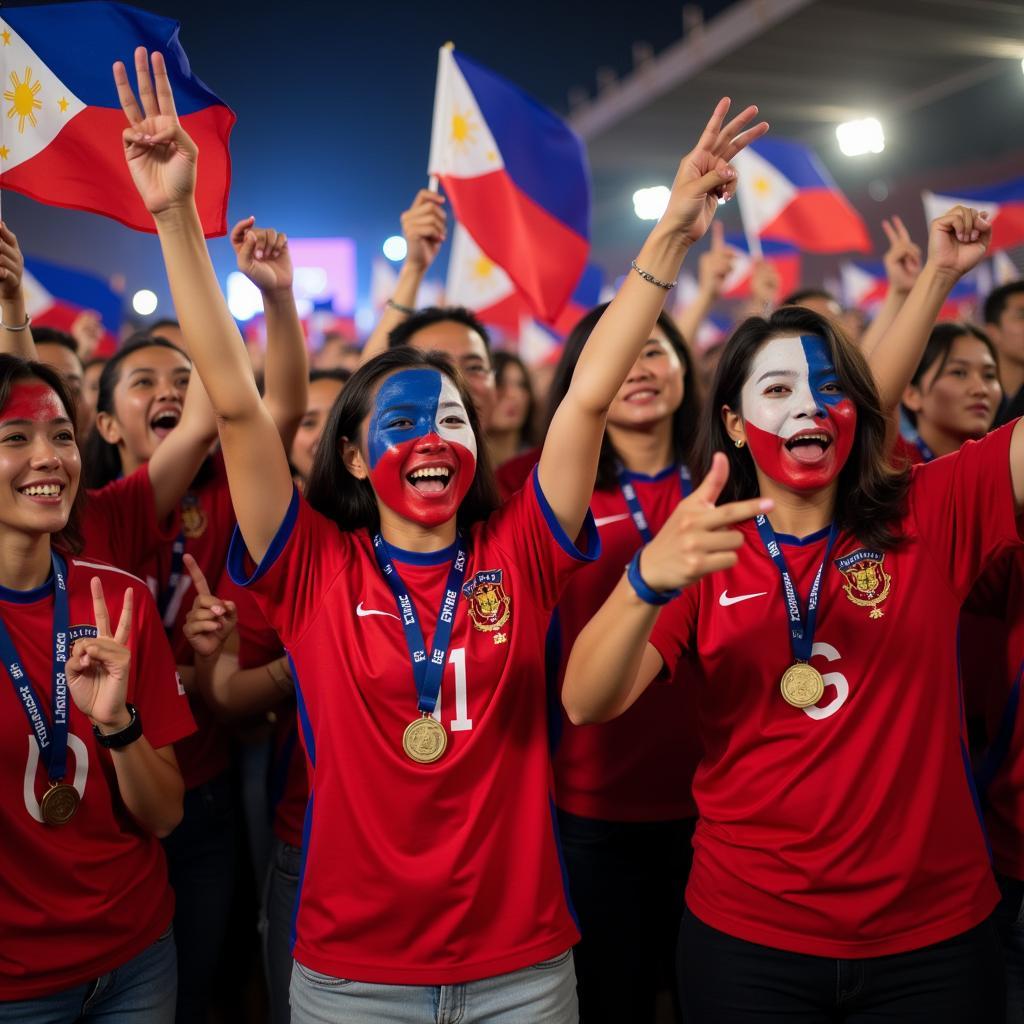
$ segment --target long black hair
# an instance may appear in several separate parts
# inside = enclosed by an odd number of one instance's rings
[[[371,411],[377,385],[390,374],[404,369],[434,369],[451,379],[459,393],[477,444],[477,463],[473,481],[457,512],[457,526],[465,531],[473,524],[486,518],[498,507],[497,494],[482,432],[472,398],[457,367],[441,352],[424,352],[405,345],[385,351],[361,366],[351,377],[333,406],[317,447],[305,495],[311,506],[347,531],[364,528],[374,534],[380,527],[377,500],[370,481],[354,477],[343,464],[341,448],[344,439],[357,443],[362,423]]]
[[[37,380],[55,392],[65,410],[73,428],[75,421],[75,407],[72,395],[63,379],[57,372],[47,365],[6,354],[0,354],[0,409],[6,406],[13,388],[22,381]],[[52,535],[52,545],[73,554],[79,553],[82,547],[81,521],[85,502],[85,487],[81,478],[71,506],[67,522],[63,529]]]
[[[690,465],[700,422],[702,403],[695,374],[693,357],[688,345],[672,318],[664,311],[659,314],[657,325],[664,333],[680,360],[684,373],[684,393],[682,401],[672,416],[671,433],[673,462],[677,465]],[[587,341],[607,307],[609,303],[602,303],[592,309],[580,319],[567,337],[549,389],[547,419],[548,425],[568,391],[577,362]],[[606,429],[602,441],[595,485],[596,490],[613,490],[618,487],[617,470],[620,459]]]
[[[512,366],[518,367],[523,375],[528,399],[525,418],[520,431],[520,447],[532,447],[538,442],[536,425],[537,407],[537,400],[529,371],[522,359],[514,353],[501,350],[494,353],[492,359],[494,369],[496,389],[500,390],[505,373]]]
[[[848,460],[839,474],[835,516],[838,526],[854,534],[864,545],[886,549],[898,545],[903,538],[898,527],[904,511],[909,478],[908,470],[893,468],[886,443],[887,419],[881,410],[878,392],[864,358],[832,321],[804,307],[780,307],[769,318],[751,317],[738,326],[726,344],[716,373],[700,433],[695,470],[701,477],[707,473],[715,452],[724,451],[729,460],[731,473],[719,500],[729,502],[756,497],[759,491],[755,465],[748,448],[736,448],[726,430],[722,412],[724,407],[741,414],[741,391],[750,374],[755,355],[765,342],[776,337],[813,335],[821,338],[827,347],[841,388],[857,409],[855,436]]]
[[[180,348],[163,337],[135,333],[105,364],[99,379],[96,413],[115,414],[114,392],[121,378],[123,361],[137,351],[152,347],[169,349],[179,354],[191,363],[187,354]],[[106,441],[95,425],[85,442],[83,453],[85,482],[88,487],[98,489],[119,478],[123,471],[120,453],[117,446]]]

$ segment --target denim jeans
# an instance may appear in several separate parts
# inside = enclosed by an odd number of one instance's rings
[[[997,879],[1002,893],[1002,899],[994,914],[994,921],[1002,944],[1006,973],[1007,999],[1006,1024],[1024,1024],[1024,881],[999,875]]]
[[[265,886],[261,919],[261,927],[264,967],[269,996],[270,1024],[289,1024],[289,988],[293,962],[291,936],[299,884],[299,875],[302,853],[301,849],[275,838]]]
[[[78,1021],[101,1024],[172,1024],[175,1012],[176,982],[176,953],[172,929],[169,928],[159,939],[125,964],[93,981],[50,995],[14,1002],[0,1002],[0,1024],[74,1024]]]
[[[567,1024],[576,1024],[578,1017],[575,978],[571,949],[563,954],[515,972],[463,984],[436,986],[387,985],[356,982],[320,974],[295,962],[291,983],[292,1024],[380,1024],[385,1021],[389,1024]]]
[[[1002,965],[995,928],[991,919],[948,940],[904,953],[859,959],[835,959],[785,951],[745,941],[710,928],[688,910],[684,914],[680,937],[680,978],[682,1010],[687,1024],[1003,1024],[1005,1003]]]

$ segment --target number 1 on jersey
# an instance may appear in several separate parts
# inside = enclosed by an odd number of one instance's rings
[[[454,666],[455,674],[455,713],[456,717],[451,720],[449,728],[451,732],[472,730],[473,722],[467,715],[467,678],[465,654],[465,648],[455,648],[450,653],[448,663]],[[438,700],[432,716],[440,723],[441,719],[441,696],[439,693]]]

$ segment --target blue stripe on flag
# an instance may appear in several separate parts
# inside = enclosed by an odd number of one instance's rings
[[[798,189],[815,189],[822,188],[838,191],[837,187],[826,169],[813,151],[798,143],[787,140],[764,138],[751,145],[751,149],[773,166]]]
[[[101,277],[34,258],[25,257],[25,267],[55,299],[84,309],[96,311],[100,316],[106,329],[116,335],[121,326],[122,314],[122,299]]]
[[[1024,201],[1024,177],[998,184],[976,189],[959,189],[944,191],[940,194],[962,199],[980,202],[1005,203],[1019,201]]]

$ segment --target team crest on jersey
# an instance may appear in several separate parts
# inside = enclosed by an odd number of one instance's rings
[[[866,549],[862,549],[834,561],[845,578],[843,587],[850,601],[856,605],[871,608],[870,617],[874,619],[881,618],[885,612],[878,606],[886,600],[890,593],[892,578],[884,568],[884,553]]]
[[[493,633],[501,629],[509,620],[511,608],[511,600],[503,586],[503,570],[491,570],[476,573],[474,577],[462,587],[463,594],[467,600],[469,614],[475,628],[483,632]]]
[[[180,510],[182,528],[185,538],[193,539],[203,536],[207,527],[207,517],[197,498],[193,495],[189,494],[182,499]]]

